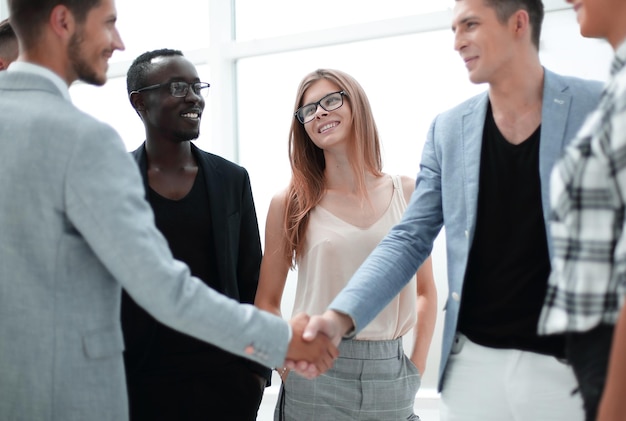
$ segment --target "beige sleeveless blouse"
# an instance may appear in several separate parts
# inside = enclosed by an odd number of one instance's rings
[[[398,222],[407,206],[399,176],[392,176],[394,189],[390,204],[380,219],[367,228],[359,228],[344,221],[319,205],[311,211],[302,256],[298,262],[298,279],[293,314],[304,312],[311,315],[323,313],[332,300],[347,283],[355,271],[394,225]],[[417,320],[417,299],[416,280],[415,275],[409,283],[372,322],[357,335],[356,340],[386,340],[395,339],[404,335],[414,326]]]

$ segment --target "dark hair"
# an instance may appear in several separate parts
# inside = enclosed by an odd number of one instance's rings
[[[2,43],[6,40],[11,40],[16,39],[16,35],[8,19],[3,19],[5,20],[0,21],[0,43]]]
[[[142,54],[135,59],[127,71],[127,91],[129,95],[133,91],[143,88],[147,85],[147,75],[150,69],[152,60],[158,57],[183,56],[183,54],[180,50],[166,49],[160,49],[151,51]]]
[[[0,59],[6,61],[5,65],[13,61],[17,58],[18,54],[18,46],[17,39],[16,35],[9,22],[7,18],[6,20],[0,21]]]
[[[101,0],[8,0],[10,19],[12,25],[15,31],[26,48],[28,48],[36,42],[43,25],[48,19],[54,7],[61,5],[66,6],[72,13],[78,23],[84,23],[90,10],[100,5]]]
[[[539,49],[539,45],[544,14],[544,6],[542,0],[484,0],[485,4],[489,7],[494,9],[498,18],[501,23],[506,23],[513,14],[519,10],[524,10],[528,13],[531,30],[531,39],[536,48]],[[463,0],[455,0],[459,1]]]

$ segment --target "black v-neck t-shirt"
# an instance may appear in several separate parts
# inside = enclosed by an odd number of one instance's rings
[[[496,348],[512,348],[559,356],[563,354],[562,337],[542,337],[537,334],[537,324],[544,300],[550,269],[549,255],[542,206],[539,164],[540,125],[528,139],[517,145],[509,143],[500,132],[495,122],[489,104],[484,129],[482,143],[476,228],[467,264],[458,323],[459,331],[478,344]]]
[[[167,240],[173,255],[176,259],[183,261],[189,266],[192,274],[202,280],[213,289],[220,290],[217,266],[209,197],[204,174],[200,166],[192,188],[186,196],[178,200],[167,199],[148,187],[147,197],[155,214],[155,224]],[[144,360],[141,371],[165,374],[186,372],[199,374],[209,372],[215,368],[213,356],[225,354],[221,349],[159,323],[155,327],[153,340],[151,344],[150,357]]]

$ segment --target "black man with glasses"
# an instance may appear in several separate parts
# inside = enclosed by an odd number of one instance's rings
[[[220,157],[201,150],[190,142],[199,137],[200,123],[210,85],[200,80],[194,65],[177,50],[162,49],[145,53],[136,58],[128,71],[127,84],[130,102],[145,125],[146,141],[133,153],[145,183],[146,197],[153,209],[157,226],[165,236],[175,257],[189,265],[193,274],[221,293],[240,302],[254,303],[261,259],[261,250],[257,219],[248,174],[245,169]],[[124,292],[122,303],[122,323],[126,345],[125,358],[131,420],[197,420],[202,419],[255,420],[264,390],[270,378],[270,370],[171,329],[155,320]]]

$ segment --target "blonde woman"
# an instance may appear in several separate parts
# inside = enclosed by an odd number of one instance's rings
[[[308,74],[299,86],[294,109],[295,113],[290,132],[289,149],[292,177],[289,186],[272,198],[267,218],[264,255],[255,303],[258,307],[280,315],[282,297],[288,272],[293,267],[299,268],[294,313],[321,314],[355,271],[394,224],[399,221],[414,188],[414,179],[383,174],[379,139],[369,102],[362,88],[355,79],[341,71],[321,69]],[[419,420],[413,411],[415,397],[424,370],[435,323],[437,301],[431,262],[429,258],[417,272],[416,276],[373,322],[360,332],[354,340],[343,340],[339,347],[340,357],[326,374],[312,380],[281,370],[283,385],[275,413],[276,420]],[[401,338],[413,328],[415,340],[410,359],[404,352]]]

